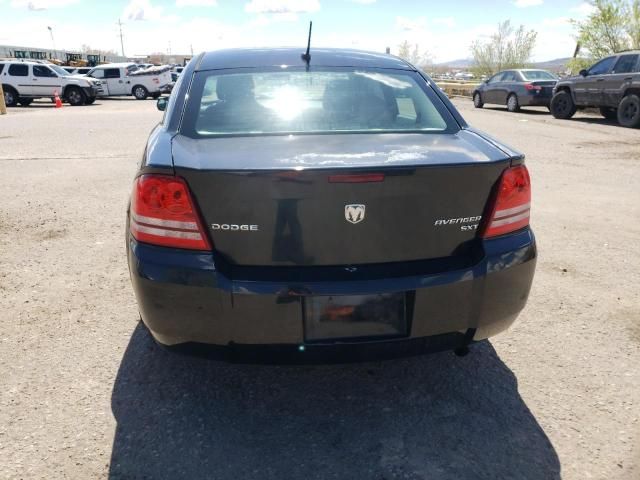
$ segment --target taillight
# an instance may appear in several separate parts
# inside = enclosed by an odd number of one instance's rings
[[[481,234],[485,238],[501,235],[515,231],[529,225],[531,194],[531,185],[528,171],[524,164],[507,169],[503,172],[498,185],[492,206]]]
[[[186,182],[182,178],[165,175],[152,175],[141,175],[135,180],[131,201],[130,230],[134,238],[138,241],[162,246],[198,250],[211,250],[211,246],[204,231]]]
[[[528,83],[524,85],[526,90],[533,91],[538,91],[542,90],[542,87],[537,85],[533,85],[533,84]]]

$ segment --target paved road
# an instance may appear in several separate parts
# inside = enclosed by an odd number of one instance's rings
[[[148,131],[161,117],[151,101],[123,100],[98,101],[94,106],[55,110],[48,104],[26,109],[13,109],[0,119],[0,163],[3,172],[0,212],[0,478],[225,479],[348,479],[640,479],[640,247],[640,131],[623,129],[596,117],[580,115],[573,121],[556,121],[540,109],[514,115],[500,109],[474,110],[468,101],[455,101],[469,121],[526,153],[534,184],[533,222],[540,248],[538,270],[528,307],[512,330],[473,348],[473,354],[461,359],[449,353],[387,362],[339,366],[286,367],[237,365],[173,355],[157,347],[139,324],[124,257],[124,211],[134,172]]]

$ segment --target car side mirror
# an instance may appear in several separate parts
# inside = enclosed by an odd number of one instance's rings
[[[579,71],[579,75],[584,77],[588,76],[588,70],[584,69],[583,69]]]
[[[168,101],[168,97],[159,97],[157,101],[157,109],[161,111],[165,111],[167,106]]]

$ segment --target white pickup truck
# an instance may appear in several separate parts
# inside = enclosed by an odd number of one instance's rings
[[[100,80],[100,84],[98,92],[98,97],[116,96],[127,96],[132,95],[139,100],[143,100],[150,96],[157,99],[161,94],[164,88],[171,82],[170,67],[152,67],[141,69],[134,63],[112,63],[97,66],[87,73],[87,76]]]

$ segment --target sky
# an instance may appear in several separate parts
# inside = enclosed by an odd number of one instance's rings
[[[305,46],[309,20],[313,21],[312,46],[356,48],[383,52],[387,46],[395,53],[399,44],[406,40],[428,52],[434,61],[438,63],[469,57],[469,47],[473,40],[485,38],[496,30],[497,22],[508,19],[515,25],[522,25],[539,33],[533,61],[543,61],[572,55],[575,47],[574,32],[569,20],[586,18],[592,7],[583,0],[461,0],[436,2],[412,0],[133,0],[111,1],[67,0],[0,0],[0,9],[4,16],[0,29],[0,44],[47,48],[79,50],[83,44],[98,49],[121,51],[117,21],[121,19],[124,38],[124,49],[127,56],[144,55],[156,52],[179,54],[234,47]],[[52,27],[53,41],[47,27]]]

